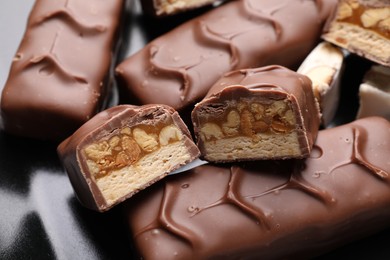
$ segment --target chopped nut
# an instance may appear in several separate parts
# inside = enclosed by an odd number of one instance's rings
[[[386,18],[388,19],[385,19],[380,22],[379,21],[378,27],[382,30],[386,31],[390,31],[390,18]]]
[[[235,110],[233,110],[229,112],[227,116],[227,120],[226,122],[222,124],[222,129],[225,134],[229,136],[237,135],[238,133],[238,128],[240,124],[240,117],[239,113]]]
[[[131,136],[131,129],[128,127],[126,127],[122,129],[120,133],[123,134],[125,134]]]
[[[283,120],[289,124],[290,126],[294,126],[296,123],[296,122],[293,111],[291,110],[287,110],[284,115]]]
[[[289,131],[289,127],[285,125],[282,121],[277,120],[273,120],[272,124],[271,125],[272,129],[276,131],[277,132],[281,133],[285,133]]]
[[[170,141],[178,141],[182,139],[183,137],[182,133],[181,132],[177,127],[173,125],[168,125],[170,126],[165,126],[161,131],[159,135],[159,139],[160,145],[165,146],[166,144],[167,146]]]
[[[364,27],[368,28],[376,25],[380,21],[390,17],[390,9],[388,8],[377,8],[375,9],[371,9],[367,10],[363,13],[361,17],[361,21]]]
[[[136,162],[139,158],[141,153],[141,150],[137,143],[130,137],[128,136],[123,136],[121,142],[123,150],[123,153],[127,155],[127,159],[128,158],[126,163],[132,163]]]
[[[253,127],[252,124],[254,122],[254,118],[252,114],[249,110],[248,111],[247,109],[243,111],[241,115],[240,126],[241,130],[244,135],[251,136],[254,134],[252,127]]]
[[[85,153],[86,153],[87,157],[95,161],[99,161],[103,159],[105,157],[111,155],[111,152],[110,145],[105,141],[97,143],[95,143],[90,145],[84,149]]]
[[[204,141],[207,140],[211,140],[212,138],[219,139],[223,138],[224,135],[223,134],[221,129],[217,124],[213,123],[206,123],[201,129],[201,137]]]
[[[109,145],[111,148],[115,147],[119,144],[121,140],[120,140],[119,136],[115,136],[113,137],[108,141]]]
[[[258,120],[262,119],[265,109],[264,106],[258,103],[253,103],[250,105],[250,109],[252,113],[253,113],[256,120]]]
[[[286,108],[286,104],[283,100],[279,100],[274,102],[266,109],[266,114],[267,116],[282,115],[284,112]]]
[[[135,128],[134,130],[133,128],[133,136],[138,145],[142,148],[141,149],[147,152],[151,152],[156,150],[157,149],[159,144],[157,140],[157,135],[153,134],[149,134],[144,131],[144,130],[139,128]]]
[[[343,2],[339,4],[339,10],[338,8],[337,18],[338,20],[342,20],[352,16],[353,15],[353,11],[352,7],[349,3],[345,2]]]

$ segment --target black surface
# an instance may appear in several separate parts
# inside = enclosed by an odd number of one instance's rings
[[[134,256],[127,229],[119,206],[103,214],[90,211],[82,207],[74,196],[68,179],[56,155],[56,144],[14,137],[0,131],[0,259],[134,259]],[[11,0],[1,0],[0,5],[0,86],[1,90],[6,80],[11,62],[23,34],[28,14],[33,3],[32,0],[15,1]],[[192,16],[196,16],[207,8],[192,13],[156,21],[142,15],[137,1],[136,8],[127,17],[127,47],[122,53],[122,58],[138,50],[147,42]],[[335,124],[341,124],[354,120],[358,103],[357,89],[365,70],[369,67],[371,63],[355,56],[349,56],[343,80],[342,98]],[[329,259],[340,257],[359,259],[390,259],[390,248],[388,244],[390,236],[390,229],[348,245],[320,258]]]

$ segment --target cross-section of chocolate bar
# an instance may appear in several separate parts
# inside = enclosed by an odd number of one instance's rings
[[[383,65],[390,66],[390,0],[340,0],[338,6],[337,11],[329,25],[325,30],[323,37],[326,40],[361,56]]]
[[[283,67],[274,65],[260,68],[241,70],[228,73],[213,85],[209,92],[203,100],[197,104],[192,112],[192,119],[198,144],[203,157],[208,161],[223,162],[246,160],[301,158],[309,156],[320,126],[320,115],[318,103],[313,94],[312,83],[309,78]]]
[[[201,166],[183,174],[168,177],[147,192],[140,193],[128,205],[127,217],[135,244],[142,259],[309,259],[390,226],[390,166],[388,158],[390,150],[390,123],[386,120],[378,117],[359,120],[347,125],[320,131],[314,148],[309,158],[304,160],[264,161],[224,167],[211,166]]]
[[[199,157],[199,150],[193,142],[188,129],[179,116],[177,112],[168,106],[158,105],[147,105],[140,107],[123,105],[111,108],[98,114],[82,126],[71,136],[58,146],[58,152],[78,198],[83,205],[91,209],[99,211],[105,211],[159,180],[181,166]]]

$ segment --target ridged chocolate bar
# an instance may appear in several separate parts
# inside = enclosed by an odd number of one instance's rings
[[[197,158],[199,154],[199,150],[193,142],[188,129],[175,110],[165,105],[147,105],[139,107],[128,105],[123,105],[108,109],[98,114],[82,126],[71,136],[61,143],[58,147],[58,153],[67,172],[75,192],[81,203],[88,208],[99,211],[105,211],[166,176],[169,173]]]
[[[123,61],[116,69],[117,74],[122,83],[123,93],[131,102],[137,102],[142,104],[155,103],[168,104],[179,111],[204,97],[209,89],[224,73],[238,69],[277,64],[292,68],[299,65],[318,41],[324,24],[336,6],[337,0],[311,0],[307,1],[295,0],[265,1],[243,0],[228,3],[220,6],[201,16],[187,22],[168,33],[152,41],[141,50]]]
[[[2,93],[1,106],[1,111],[6,131],[16,135],[41,139],[48,139],[60,141],[68,136],[100,110],[107,99],[108,90],[113,81],[113,59],[118,45],[117,41],[122,12],[125,5],[124,0],[113,0],[109,1],[89,0],[78,1],[74,0],[37,0],[31,11],[25,33],[13,61],[9,76]]]
[[[305,160],[265,161],[228,167],[208,166],[201,166],[184,174],[170,176],[154,188],[142,193],[129,203],[127,216],[135,243],[140,255],[145,259],[308,259],[368,235],[390,226],[390,166],[388,158],[390,150],[390,123],[386,120],[378,117],[364,119],[342,126],[320,131],[311,157]]]
[[[220,162],[227,162],[245,160],[303,158],[309,156],[320,126],[320,114],[318,102],[314,96],[311,80],[307,77],[281,66],[274,65],[259,68],[234,71],[226,74],[213,85],[203,100],[197,104],[192,112],[192,119],[198,145],[204,158],[209,161]]]

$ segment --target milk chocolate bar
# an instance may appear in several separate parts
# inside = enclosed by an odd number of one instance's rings
[[[213,4],[214,3],[220,2],[220,0],[141,0],[142,7],[144,12],[152,16],[158,17],[172,15],[194,9],[204,6]]]
[[[5,130],[10,133],[21,136],[43,139],[62,140],[68,136],[100,110],[107,99],[109,87],[113,81],[113,56],[118,46],[117,41],[121,16],[125,4],[123,0],[102,1],[94,0],[77,1],[73,0],[38,0],[34,5],[30,15],[25,33],[13,61],[8,79],[2,93],[1,109]]]
[[[323,37],[325,40],[344,48],[351,52],[383,65],[390,66],[390,2],[387,0],[340,0],[337,11],[329,25],[325,30]]]
[[[357,118],[361,118],[371,116],[381,116],[390,120],[390,68],[380,65],[373,65],[369,71],[366,74],[363,80],[363,82],[359,87],[359,100],[360,106],[357,114]]]
[[[312,88],[312,83],[309,78],[281,66],[274,65],[253,69],[238,70],[228,73],[214,84],[204,99],[196,105],[192,113],[192,119],[198,144],[203,157],[207,160],[217,162],[225,162],[243,160],[302,158],[309,156],[320,126],[320,115],[318,103],[314,96]]]
[[[344,66],[344,56],[342,50],[338,47],[326,42],[321,42],[307,57],[298,69],[297,72],[307,76],[311,79],[315,96],[320,105],[322,125],[326,127],[332,122],[337,110],[340,97],[340,86],[341,76]]]
[[[187,106],[196,102],[203,98],[214,83],[225,73],[233,70],[277,64],[291,68],[299,65],[318,41],[325,22],[332,11],[336,6],[336,0],[322,1],[309,1],[291,0],[269,1],[242,0],[230,2],[213,9],[205,14],[187,22],[154,40],[138,52],[125,60],[115,69],[121,82],[123,96],[127,96],[131,102],[144,104],[151,103],[167,104],[180,111]]]
[[[135,244],[142,259],[309,259],[390,226],[390,166],[388,162],[388,155],[390,151],[390,123],[386,120],[378,117],[359,120],[347,125],[320,131],[310,158],[302,160],[265,161],[222,167],[208,165],[196,168],[184,174],[170,176],[153,188],[129,201],[127,216]]]
[[[140,107],[128,105],[123,105],[108,109],[98,114],[82,126],[71,136],[61,143],[58,147],[58,153],[67,172],[77,196],[82,204],[91,209],[99,211],[105,211],[143,189],[166,176],[170,172],[191,161],[199,156],[199,150],[193,142],[188,129],[175,110],[165,105],[147,105]]]

